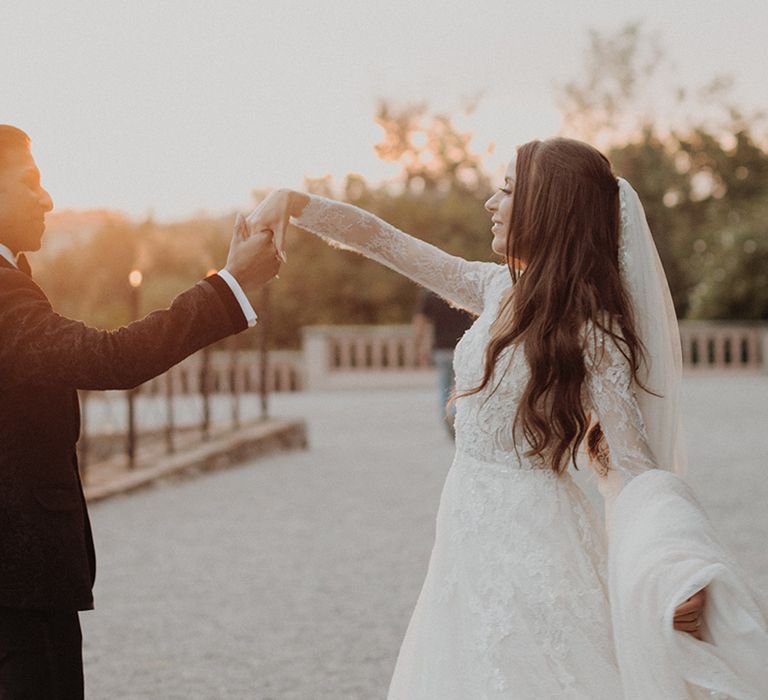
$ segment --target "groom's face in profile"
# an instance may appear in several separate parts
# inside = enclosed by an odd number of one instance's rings
[[[7,150],[0,161],[0,242],[6,245],[15,253],[23,251],[34,251],[40,249],[42,236],[45,229],[45,214],[53,209],[53,203],[51,197],[41,185],[39,172],[29,149],[18,145]]]

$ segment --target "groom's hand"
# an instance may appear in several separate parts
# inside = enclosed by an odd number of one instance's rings
[[[244,217],[238,212],[225,268],[237,281],[244,290],[252,290],[263,286],[273,278],[279,270],[280,262],[273,241],[273,236],[271,232],[261,232],[250,235]]]
[[[270,193],[246,219],[250,235],[267,232],[273,233],[274,243],[277,253],[283,261],[287,262],[284,250],[286,232],[289,222],[290,216],[299,216],[310,199],[306,194],[288,189],[278,189]]]

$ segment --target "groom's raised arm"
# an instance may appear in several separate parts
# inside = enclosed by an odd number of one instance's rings
[[[0,381],[4,387],[27,383],[59,384],[81,389],[125,389],[134,387],[163,372],[200,348],[247,328],[250,322],[245,312],[250,306],[236,293],[238,289],[260,287],[275,275],[279,266],[270,237],[264,235],[234,240],[225,270],[202,281],[178,295],[167,309],[155,311],[142,319],[115,330],[99,330],[57,314],[40,288],[24,272],[8,269],[0,269]]]

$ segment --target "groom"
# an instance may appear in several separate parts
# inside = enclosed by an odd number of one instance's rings
[[[79,474],[75,447],[80,428],[77,389],[128,389],[156,376],[204,346],[254,325],[257,319],[242,289],[255,289],[269,282],[280,266],[270,234],[247,235],[243,219],[238,221],[225,268],[177,296],[169,307],[114,331],[101,331],[58,315],[31,276],[23,251],[39,250],[45,226],[44,215],[53,208],[51,197],[41,185],[26,133],[14,127],[0,124],[0,700],[73,700],[83,697],[82,648],[78,611],[93,608],[92,587],[95,575],[94,546]]]

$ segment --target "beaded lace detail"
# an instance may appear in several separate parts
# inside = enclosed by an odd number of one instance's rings
[[[619,265],[622,276],[626,276],[626,272],[629,264],[629,254],[627,241],[625,233],[628,227],[628,217],[626,201],[623,189],[619,187],[620,213],[620,225],[619,248]]]

